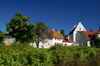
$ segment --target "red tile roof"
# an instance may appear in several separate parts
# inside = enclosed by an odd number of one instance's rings
[[[100,33],[100,31],[83,31],[86,35],[86,39],[89,40],[95,39],[90,36],[93,36],[98,33]]]
[[[59,38],[63,39],[63,37],[57,32],[59,31],[53,31],[53,37],[55,38]],[[51,31],[52,30],[48,29],[49,33],[51,33]]]
[[[64,37],[63,42],[75,42],[73,40],[69,39],[69,40],[65,38]]]
[[[78,31],[79,33],[80,36],[82,32],[82,31]]]

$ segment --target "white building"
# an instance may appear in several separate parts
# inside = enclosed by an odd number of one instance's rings
[[[58,31],[51,30],[54,32],[53,33],[53,37],[50,39],[46,39],[47,42],[45,43],[40,42],[39,44],[39,48],[49,48],[54,45],[60,43],[58,44],[63,44],[61,45],[65,46],[63,45],[70,46],[75,42],[69,39],[69,40],[64,39],[60,34]],[[34,43],[30,43],[32,46],[37,47],[35,41]],[[48,28],[48,32],[50,33],[51,29],[50,31]]]
[[[73,40],[64,38],[63,41],[63,46],[73,46],[74,42]]]
[[[58,33],[60,32],[52,30],[53,32],[53,37],[50,39],[46,39],[47,42],[45,43],[40,42],[39,44],[39,48],[50,48],[50,46],[52,46],[58,43],[61,44],[63,43],[63,37]],[[36,47],[36,43],[29,43],[32,45],[35,47]],[[50,33],[51,29],[50,31],[48,28],[48,32]]]
[[[78,35],[80,34],[77,34],[79,30],[80,31],[86,31],[86,30],[80,21],[77,26],[76,24],[72,29],[68,35],[69,39],[71,39],[75,42],[79,42],[79,38]],[[76,38],[76,36],[77,36],[77,37]]]

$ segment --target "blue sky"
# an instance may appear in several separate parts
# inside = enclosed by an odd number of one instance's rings
[[[35,23],[37,22],[35,21],[43,21],[46,25],[47,26],[51,28],[56,29],[59,31],[62,29],[64,29],[66,35],[70,32],[74,25],[77,25],[81,20],[81,22],[88,32],[91,29],[93,29],[93,31],[97,31],[98,27],[99,29],[100,23],[100,0],[0,0],[0,24],[1,22],[0,26],[0,30],[4,32],[5,33],[9,33],[6,30],[6,23],[10,21],[10,18],[13,18],[15,16],[15,12],[22,12],[23,14],[23,16],[25,16],[29,15],[31,17],[31,21]]]

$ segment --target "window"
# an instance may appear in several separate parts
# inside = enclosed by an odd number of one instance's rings
[[[55,39],[56,41],[56,38]]]
[[[80,28],[79,28],[80,30],[82,29]]]
[[[83,36],[82,39],[83,41]]]

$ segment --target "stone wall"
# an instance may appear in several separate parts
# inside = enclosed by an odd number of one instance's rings
[[[11,45],[15,40],[15,38],[4,38],[3,41],[6,45]]]

